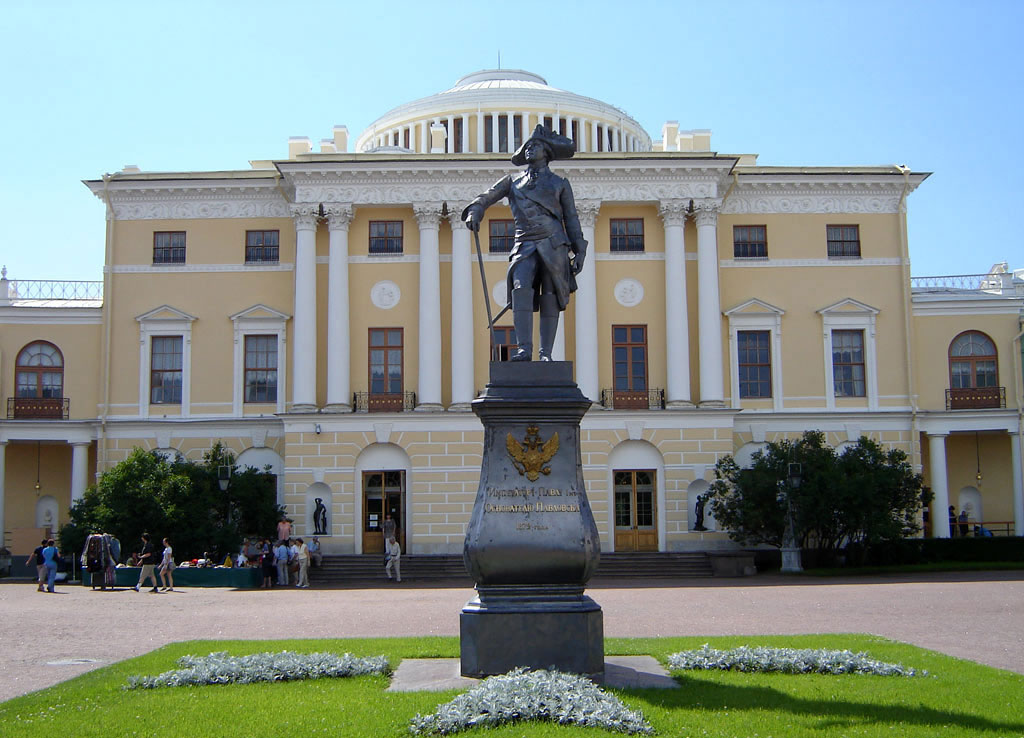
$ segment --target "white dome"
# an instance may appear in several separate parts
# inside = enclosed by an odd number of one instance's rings
[[[356,152],[381,152],[395,146],[407,148],[417,153],[512,153],[521,142],[524,130],[529,133],[538,122],[546,123],[576,140],[579,152],[651,151],[651,138],[637,122],[620,109],[607,103],[550,86],[543,77],[523,70],[482,70],[461,78],[450,89],[397,107],[380,117],[359,136],[356,143]]]

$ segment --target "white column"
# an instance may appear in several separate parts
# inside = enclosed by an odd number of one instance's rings
[[[450,411],[468,411],[475,395],[474,376],[474,314],[472,300],[473,289],[471,244],[470,233],[456,208],[451,211],[448,217],[452,232],[452,268],[451,367],[451,402]]]
[[[461,148],[461,153],[469,153],[469,115],[464,113],[461,116],[462,125]]]
[[[1013,497],[1014,523],[1014,536],[1024,536],[1024,472],[1022,466],[1021,437],[1017,434],[1011,434],[1010,438],[1012,452],[1011,456],[1012,462]]]
[[[477,140],[476,153],[485,153],[485,130],[484,132],[485,117],[482,111],[478,109],[477,114]]]
[[[698,317],[700,402],[701,406],[724,407],[724,375],[721,325],[722,319],[720,302],[717,236],[717,221],[720,201],[708,199],[699,202],[696,213],[698,260]]]
[[[499,117],[499,113],[495,112],[491,112],[491,129],[492,141],[491,152],[499,152],[500,150],[499,130],[498,125]]]
[[[515,113],[511,111],[506,113],[507,119],[507,124],[506,128],[507,132],[507,153],[513,153],[516,151],[514,131],[515,125]]]
[[[573,126],[574,116],[566,116],[566,121],[567,137],[573,140],[576,145],[576,150],[579,151],[579,143],[573,135]]]
[[[521,139],[524,143],[530,137],[531,131],[529,124],[529,113],[523,111],[521,121]]]
[[[594,152],[598,152],[598,125],[596,120],[590,121],[590,128],[589,151]]]
[[[948,433],[929,433],[929,466],[931,481],[931,487],[934,494],[932,509],[932,536],[938,538],[949,538],[950,534],[948,514],[949,503],[945,444]]]
[[[71,499],[72,505],[83,496],[86,490],[88,477],[88,450],[91,444],[90,442],[73,442],[72,447]]]
[[[5,440],[0,440],[0,546],[6,545],[5,534],[6,525],[5,512],[5,453],[8,442]]]
[[[314,205],[292,205],[292,214],[296,229],[296,248],[294,289],[293,368],[292,412],[311,412],[316,410],[316,278],[315,247],[318,207]]]
[[[575,369],[576,381],[583,395],[595,402],[600,400],[598,349],[596,262],[595,226],[601,202],[592,200],[579,200],[576,205],[583,234],[588,243],[588,255],[582,271],[577,277],[577,290],[574,296],[575,314]]]
[[[446,119],[447,126],[446,145],[446,153],[455,153],[454,148],[454,115],[449,115]]]
[[[685,255],[685,236],[686,204],[679,199],[660,202],[659,213],[664,222],[665,242],[666,347],[667,359],[666,405],[671,408],[692,407],[690,389],[689,347]]]
[[[442,410],[441,399],[441,329],[439,251],[439,229],[440,205],[433,203],[416,203],[413,208],[419,226],[420,246],[419,269],[419,288],[418,385],[416,411],[438,411]]]
[[[348,250],[349,226],[353,216],[353,206],[346,204],[329,204],[325,209],[328,220],[329,240],[328,283],[327,348],[327,394],[325,411],[330,412],[351,412],[350,361],[350,312]],[[410,143],[414,143],[412,131]]]
[[[419,123],[420,129],[420,146],[419,153],[429,153],[430,148],[429,139],[429,129],[430,125],[429,121],[425,120]]]

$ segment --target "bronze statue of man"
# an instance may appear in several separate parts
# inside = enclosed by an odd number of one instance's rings
[[[549,161],[571,158],[575,152],[575,142],[539,124],[531,136],[511,157],[512,164],[528,166],[526,171],[515,175],[507,175],[469,204],[461,215],[470,230],[478,232],[486,208],[506,197],[515,221],[515,243],[509,258],[510,264],[507,275],[508,293],[511,297],[514,327],[518,348],[511,361],[531,361],[533,352],[533,312],[540,312],[540,344],[538,356],[541,361],[550,361],[560,313],[566,309],[571,293],[576,290],[575,276],[582,270],[588,244],[583,237],[570,184],[566,179],[551,172],[548,166]]]

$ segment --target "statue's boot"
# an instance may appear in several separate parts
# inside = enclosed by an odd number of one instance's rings
[[[554,341],[556,336],[560,311],[558,307],[557,296],[553,294],[541,294],[540,299],[540,321],[539,330],[540,336],[539,361],[551,361]]]
[[[514,288],[512,292],[513,321],[518,347],[510,361],[531,361],[533,349],[533,290],[528,288]]]

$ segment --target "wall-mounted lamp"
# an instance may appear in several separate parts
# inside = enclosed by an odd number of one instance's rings
[[[981,486],[983,477],[980,465],[980,437],[978,432],[976,431],[976,484],[977,488]]]
[[[314,428],[315,432],[317,435],[321,434],[321,426],[318,422]]]
[[[40,472],[41,462],[41,442],[37,441],[37,476],[36,481],[34,487],[36,495],[39,496],[41,492]]]

